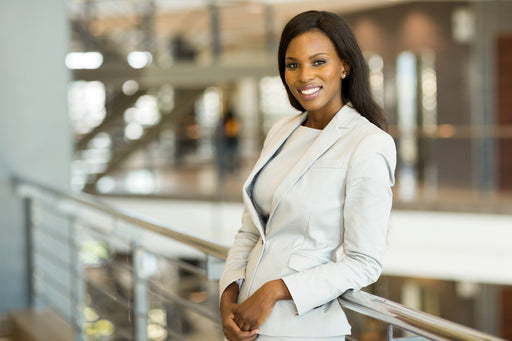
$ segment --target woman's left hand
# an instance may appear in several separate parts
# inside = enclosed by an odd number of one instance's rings
[[[252,330],[257,328],[263,324],[269,316],[276,302],[279,300],[291,299],[290,293],[283,281],[279,279],[279,280],[270,281],[261,286],[257,291],[241,304],[238,307],[235,312],[235,316],[234,320],[241,330],[246,331]]]

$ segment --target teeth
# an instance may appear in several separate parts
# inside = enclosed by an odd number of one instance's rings
[[[315,88],[306,89],[302,90],[300,90],[301,93],[305,95],[310,95],[318,91],[319,89],[319,87],[315,87]]]

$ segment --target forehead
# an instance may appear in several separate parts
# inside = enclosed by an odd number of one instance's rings
[[[293,38],[290,42],[287,48],[286,53],[286,57],[298,58],[311,56],[320,53],[332,54],[337,55],[337,52],[333,44],[326,34],[321,31],[317,30],[311,30],[303,33]]]

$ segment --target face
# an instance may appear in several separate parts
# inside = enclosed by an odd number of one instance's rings
[[[330,40],[323,32],[314,30],[303,33],[292,39],[286,51],[285,60],[285,81],[290,91],[300,104],[311,114],[333,115],[343,106],[343,102],[341,93],[342,81],[348,74],[349,69],[348,64],[340,59],[334,46]]]

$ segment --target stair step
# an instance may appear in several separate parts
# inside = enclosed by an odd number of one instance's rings
[[[12,324],[10,320],[9,319],[8,315],[3,315],[1,316],[0,317],[0,341],[11,341],[12,339],[10,338],[12,334]]]
[[[27,310],[23,311],[18,311],[9,313],[9,317],[12,324],[12,340],[35,341],[46,341],[50,340],[55,341],[74,341],[74,334],[72,325],[55,312],[51,311],[42,311]]]

